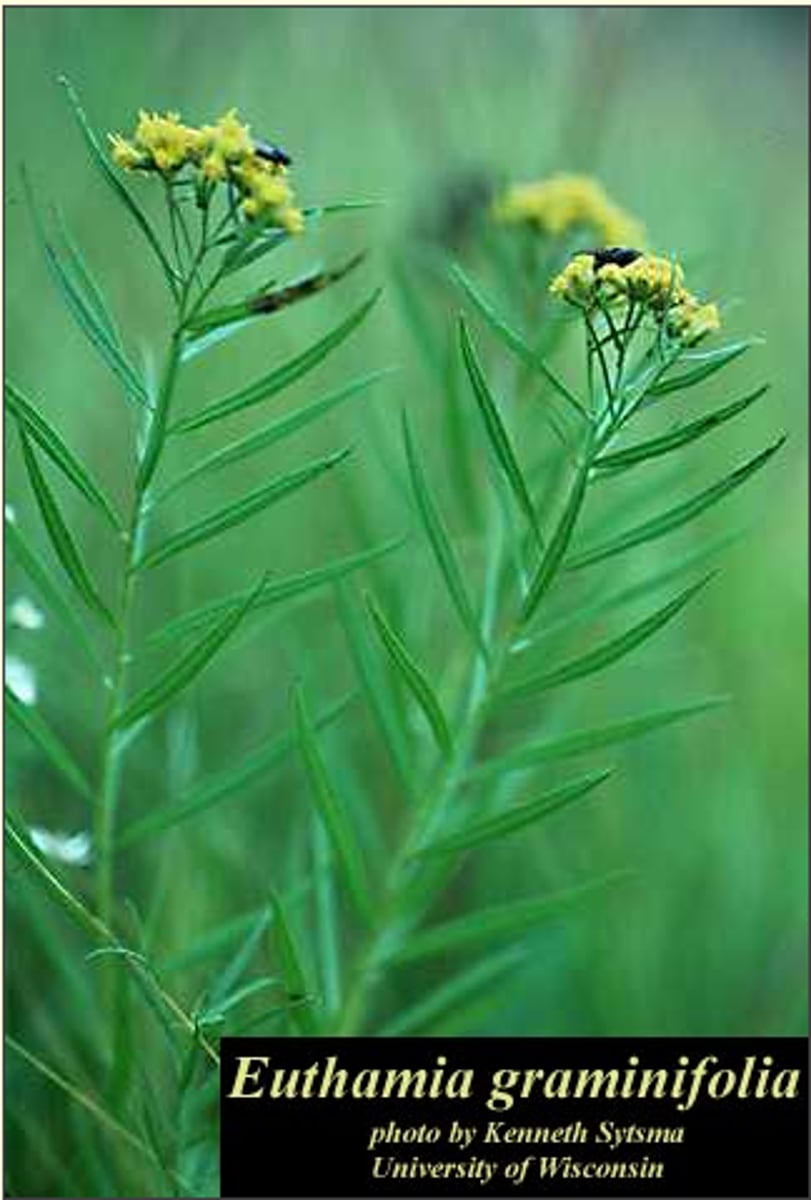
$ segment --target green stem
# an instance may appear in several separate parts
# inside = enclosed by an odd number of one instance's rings
[[[352,980],[331,1031],[344,1037],[361,1033],[372,997],[382,980],[385,964],[407,936],[420,922],[455,867],[440,860],[420,860],[415,854],[430,842],[454,803],[477,753],[479,742],[490,718],[492,697],[498,693],[500,680],[515,643],[523,635],[522,606],[519,602],[494,646],[492,635],[488,640],[492,648],[488,657],[478,656],[473,666],[467,708],[456,737],[452,754],[445,764],[435,787],[426,789],[424,800],[415,810],[406,828],[389,872],[389,883],[378,909],[378,917],[358,955]],[[497,600],[502,591],[506,559],[500,546],[492,559],[489,611],[486,615],[486,625],[494,625]],[[593,454],[593,438],[590,430],[585,447],[582,469],[587,471]],[[549,587],[560,569],[562,557],[553,571]]]
[[[165,443],[168,418],[180,363],[182,344],[182,328],[189,287],[187,279],[179,297],[177,325],[170,342],[157,401],[151,417],[144,454],[137,474],[134,501],[125,543],[121,596],[118,613],[112,676],[109,682],[109,693],[101,757],[100,785],[94,823],[97,906],[100,919],[107,925],[112,925],[115,886],[114,869],[116,816],[120,797],[123,759],[128,739],[116,727],[116,721],[126,702],[132,648],[132,628],[135,605],[137,573],[134,568],[143,548],[151,506],[148,487],[158,465]]]

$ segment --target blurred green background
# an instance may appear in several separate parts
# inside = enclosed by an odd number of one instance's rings
[[[421,360],[389,273],[455,172],[480,169],[521,181],[564,169],[593,173],[648,229],[652,247],[684,256],[691,286],[724,304],[725,335],[762,334],[766,342],[701,393],[710,403],[771,380],[770,397],[691,459],[698,478],[718,476],[784,430],[789,443],[763,476],[679,537],[682,550],[728,528],[747,530],[723,555],[722,572],[683,620],[609,679],[567,697],[563,718],[578,726],[609,708],[720,692],[733,697],[724,711],[628,747],[605,794],[520,843],[501,846],[463,880],[468,901],[543,890],[574,874],[629,864],[641,873],[634,887],[604,896],[531,942],[530,960],[507,1005],[482,1015],[472,1032],[552,1034],[790,1034],[806,1026],[807,512],[807,12],[795,9],[6,9],[6,370],[40,405],[121,502],[127,495],[130,425],[115,384],[72,324],[49,280],[18,179],[24,162],[44,214],[57,205],[103,285],[137,358],[160,354],[168,312],[157,271],[88,160],[56,77],[69,75],[97,129],[128,132],[139,108],[175,109],[196,125],[235,105],[256,133],[277,141],[293,154],[296,195],[304,205],[357,198],[385,201],[382,207],[338,218],[279,256],[285,277],[313,261],[332,263],[366,248],[369,260],[346,283],[246,334],[186,380],[180,397],[188,407],[214,398],[325,331],[379,281],[386,293],[367,325],[319,371],[317,394],[363,370],[396,363],[400,374],[378,386],[363,410],[344,409],[268,462],[250,462],[239,487],[350,441],[357,451],[349,466],[176,571],[168,567],[148,617],[153,620],[252,580],[259,569],[299,570],[406,531],[398,410],[410,409],[436,475],[443,469],[432,444],[442,394]],[[179,716],[157,729],[127,781],[123,816],[130,820],[180,786],[189,770],[214,769],[289,724],[288,691],[296,674],[326,703],[354,684],[333,597],[326,592],[247,636],[211,673],[197,700],[193,738]],[[304,858],[299,768],[289,762],[271,779],[123,861],[121,889],[157,920],[159,958],[169,963],[205,931],[257,908],[270,881],[290,882]],[[12,872],[8,909],[7,1016],[13,1034],[76,1078],[92,1079],[92,1000],[83,944],[33,888]],[[12,1181],[20,1194],[85,1194],[73,1188],[125,1185],[94,1157],[64,1163],[48,1122],[62,1120],[63,1099],[17,1061],[9,1071]],[[96,747],[87,729],[99,720],[100,683],[76,666],[50,623],[36,636],[11,630],[8,646],[37,666],[43,711],[91,772]],[[79,829],[87,817],[14,734],[7,773],[9,793],[29,821],[57,829]],[[385,766],[372,726],[357,713],[350,738],[332,747],[347,786],[381,798],[381,823],[392,825]],[[448,615],[431,609],[431,593],[397,594],[395,558],[372,577],[403,613],[429,668],[442,664]],[[7,494],[21,524],[43,544],[12,428],[7,430]],[[108,583],[115,564],[95,518],[78,503],[71,509],[96,575]],[[674,551],[666,538],[645,553],[646,568],[665,567]],[[12,561],[7,564],[7,602],[29,589]],[[285,409],[317,393],[310,378],[282,398]],[[185,451],[187,461],[223,436],[217,431]],[[186,502],[204,510],[216,499],[203,489]],[[188,996],[206,977],[182,978]]]

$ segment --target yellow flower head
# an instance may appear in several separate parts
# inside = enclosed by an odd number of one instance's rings
[[[151,114],[141,110],[134,137],[135,146],[145,154],[150,165],[162,173],[172,173],[193,159],[199,143],[199,132],[181,123],[179,114],[170,112],[163,116],[153,113]]]
[[[293,207],[291,190],[285,178],[286,172],[281,168],[254,155],[249,161],[233,169],[233,177],[242,195],[242,209],[245,215],[252,219],[261,219],[277,225],[291,233],[300,232],[303,228],[303,217],[299,210]]]
[[[590,177],[567,174],[560,174],[541,181],[513,185],[494,203],[493,216],[498,222],[509,224],[525,224],[550,237],[560,237],[574,230],[582,229],[590,231],[601,245],[638,245],[644,243],[644,230],[636,220],[612,202],[600,184]]]
[[[577,253],[549,285],[551,294],[575,306],[588,311],[610,304],[637,305],[659,321],[666,319],[667,332],[688,344],[692,344],[721,327],[717,305],[703,303],[685,288],[683,270],[679,264],[662,257],[614,247],[601,251]]]
[[[550,286],[550,292],[555,296],[580,306],[589,306],[593,299],[595,283],[594,258],[589,254],[576,254],[563,271],[555,278]]]
[[[244,217],[280,227],[292,235],[304,229],[304,215],[294,205],[284,159],[265,155],[251,137],[249,126],[240,121],[236,108],[225,113],[213,124],[195,128],[184,125],[177,113],[158,114],[142,111],[131,141],[119,135],[110,135],[111,155],[116,164],[126,170],[156,171],[168,175],[190,165],[197,174],[198,184],[215,185],[226,181],[238,191]]]
[[[668,327],[671,333],[689,345],[694,345],[709,334],[718,331],[721,325],[720,317],[717,305],[713,303],[702,304],[696,297],[689,294],[686,299],[668,314]]]
[[[249,134],[249,127],[238,120],[237,109],[231,109],[220,118],[214,125],[204,126],[199,132],[200,145],[199,152],[201,168],[206,179],[217,182],[227,179],[229,167],[249,161],[254,154],[254,146]]]
[[[131,142],[117,134],[108,135],[111,146],[111,155],[116,165],[126,170],[141,169],[149,165],[149,157],[145,151],[140,150]]]
[[[651,308],[668,308],[683,301],[687,295],[683,285],[683,271],[679,264],[653,255],[641,255],[625,266],[609,263],[599,268],[596,273],[598,282],[602,284],[607,297],[625,296],[632,300],[640,302]]]

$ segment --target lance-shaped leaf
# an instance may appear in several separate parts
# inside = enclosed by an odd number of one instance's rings
[[[62,621],[70,635],[70,645],[81,651],[96,672],[103,673],[105,669],[75,607],[70,601],[70,593],[66,594],[64,588],[59,586],[38,554],[16,526],[6,520],[5,527],[5,546],[14,556],[36,589],[42,602],[48,607],[50,613],[56,616]]]
[[[541,374],[578,414],[583,420],[590,421],[588,414],[582,403],[563,381],[517,332],[512,329],[503,317],[498,314],[494,306],[471,280],[457,263],[451,269],[452,276],[471,301],[476,309],[499,339],[520,359],[537,373]]]
[[[69,265],[81,289],[113,344],[123,353],[123,345],[112,312],[99,284],[94,277],[85,259],[67,227],[63,214],[59,208],[55,206],[54,214],[62,249]]]
[[[645,390],[648,395],[662,395],[694,386],[708,378],[739,357],[757,343],[757,339],[748,339],[737,342],[700,354],[680,356],[679,363],[693,362],[697,365],[678,375],[659,380]]]
[[[74,88],[66,77],[62,76],[58,80],[65,89],[73,112],[93,160],[108,184],[121,202],[127,209],[146,238],[160,263],[170,287],[175,291],[177,279],[157,236],[145,214],[118,176],[105,150],[100,143],[88,120]]]
[[[568,565],[572,569],[580,569],[646,542],[662,537],[697,517],[744,483],[763,467],[781,447],[787,439],[783,436],[714,485],[676,506],[600,545],[574,556]]]
[[[47,1064],[7,1033],[4,1038],[6,1046],[16,1054],[41,1076],[47,1080],[70,1100],[81,1108],[104,1130],[118,1138],[140,1157],[152,1162],[156,1161],[154,1152],[141,1138],[124,1125],[94,1096]],[[178,1187],[178,1176],[172,1175],[172,1185]]]
[[[404,792],[409,797],[413,796],[413,770],[405,728],[404,714],[374,651],[369,630],[364,622],[357,597],[343,582],[337,581],[335,589],[335,596],[338,613],[344,630],[354,667],[370,711],[378,727],[381,737]]]
[[[244,797],[247,789],[258,780],[268,777],[270,773],[296,746],[294,733],[285,732],[264,745],[248,753],[233,766],[205,777],[170,803],[151,810],[125,827],[117,840],[117,848],[124,849],[144,839],[164,832],[202,813],[236,795]],[[320,729],[343,715],[353,697],[351,693],[328,707],[315,717],[315,728]]]
[[[42,246],[48,268],[71,314],[79,327],[109,367],[119,379],[127,394],[140,404],[147,404],[146,389],[137,372],[125,355],[116,337],[109,332],[108,324],[99,314],[94,300],[86,295],[82,287],[64,266],[54,246],[45,232],[27,175],[23,171],[23,180],[29,207],[35,226],[38,238]]]
[[[13,383],[5,381],[6,406],[30,436],[65,476],[106,518],[118,533],[121,529],[121,523],[110,503],[85,468],[68,447],[55,429]]]
[[[396,539],[373,548],[276,581],[268,580],[254,607],[258,611],[298,598],[346,576],[400,548],[405,544],[405,539]],[[223,614],[241,603],[249,593],[244,589],[220,600],[209,603],[166,623],[149,636],[148,643],[157,645],[206,627]]]
[[[442,517],[428,487],[416,446],[410,431],[407,415],[402,412],[403,434],[410,477],[419,515],[448,591],[448,595],[462,622],[473,640],[485,656],[487,652],[478,622],[472,606],[464,579]]]
[[[53,768],[71,785],[80,796],[92,803],[95,798],[93,789],[83,772],[62,742],[53,732],[36,710],[23,704],[11,690],[6,686],[4,690],[5,698],[5,711],[8,717],[18,725],[39,748]]]
[[[379,289],[346,319],[308,349],[272,370],[253,383],[223,399],[207,406],[181,420],[171,428],[171,432],[183,433],[202,428],[216,421],[253,406],[268,399],[310,372],[334,349],[342,343],[362,322],[376,303],[381,293]]]
[[[124,729],[145,717],[153,715],[167,705],[177,694],[188,686],[208,667],[218,652],[235,630],[258,596],[264,583],[263,579],[239,608],[227,614],[215,627],[165,671],[160,678],[137,695],[119,712],[115,715],[112,723],[115,728]]]
[[[111,625],[115,625],[114,619],[99,596],[91,579],[54,496],[47,484],[37,462],[35,453],[24,430],[20,427],[20,436],[25,464],[41,515],[49,535],[54,551],[78,593],[89,607]]]
[[[318,1022],[310,1004],[311,995],[301,956],[286,917],[282,902],[275,892],[271,891],[270,896],[274,919],[271,929],[272,944],[271,951],[275,950],[280,962],[287,992],[292,1003],[290,1007],[290,1018],[294,1025],[303,1036],[312,1035],[318,1033]]]
[[[272,912],[269,904],[259,913],[232,957],[219,972],[215,973],[208,984],[200,1008],[205,1016],[210,1018],[212,1010],[219,1009],[224,1003],[226,998],[233,992],[248,969],[258,950],[272,917]]]
[[[593,467],[600,472],[616,472],[681,448],[703,437],[744,411],[766,393],[770,387],[766,384],[736,401],[671,430],[659,436],[617,451],[601,454],[594,462]]]
[[[310,785],[312,796],[336,855],[338,867],[359,914],[364,921],[371,920],[372,908],[366,882],[362,854],[347,816],[330,779],[304,699],[301,687],[297,685],[294,691],[294,714],[300,749]]]
[[[493,453],[512,491],[518,505],[524,514],[540,546],[543,542],[531,496],[507,432],[473,346],[464,318],[460,317],[459,332],[462,357],[483,421]]]
[[[480,910],[429,929],[412,937],[404,947],[393,956],[392,962],[404,963],[451,952],[491,941],[522,936],[541,924],[562,914],[586,897],[614,883],[626,880],[629,876],[628,871],[614,871],[598,879],[539,898],[509,903]]]
[[[423,671],[410,654],[402,638],[395,632],[371,597],[367,595],[367,604],[373,623],[383,645],[393,664],[424,714],[442,755],[449,756],[453,747],[453,739],[441,706]]]
[[[530,583],[522,608],[522,619],[525,623],[530,620],[555,577],[572,538],[577,520],[585,498],[589,474],[589,459],[587,455],[577,471],[568,496],[553,533],[544,552],[540,563]]]
[[[292,435],[320,418],[336,407],[367,389],[382,378],[392,373],[392,370],[380,370],[354,380],[311,404],[303,406],[270,423],[260,430],[232,443],[204,458],[170,484],[157,499],[162,500],[195,479],[231,465],[259,452]]]
[[[218,510],[171,536],[165,541],[136,562],[135,569],[140,570],[154,566],[200,542],[206,541],[245,521],[319,477],[346,459],[351,452],[351,448],[347,448],[324,458],[316,460],[257,489],[238,500]]]
[[[533,801],[510,809],[498,815],[469,824],[456,834],[428,845],[418,852],[419,857],[441,855],[472,849],[522,829],[543,819],[552,813],[588,795],[612,774],[609,769],[551,789]]]
[[[648,639],[677,615],[704,586],[712,576],[708,576],[684,590],[673,599],[619,636],[606,641],[592,650],[550,671],[528,677],[504,688],[499,694],[504,699],[522,698],[584,677],[604,669],[629,653]]]
[[[469,773],[469,778],[477,782],[502,775],[507,771],[533,768],[542,763],[585,753],[634,739],[679,721],[687,719],[726,704],[726,697],[712,697],[692,704],[658,710],[620,721],[543,740],[524,745],[477,766]]]
[[[203,334],[215,328],[220,328],[236,321],[243,321],[254,316],[271,314],[320,292],[329,286],[339,281],[360,264],[365,256],[359,253],[341,267],[330,271],[315,271],[292,283],[248,298],[242,301],[206,311],[188,322],[186,328],[189,335]]]

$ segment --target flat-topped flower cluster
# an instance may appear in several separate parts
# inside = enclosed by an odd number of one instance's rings
[[[294,204],[286,163],[264,156],[250,134],[249,126],[239,121],[237,109],[230,109],[213,124],[197,128],[183,124],[178,113],[170,112],[163,115],[141,111],[134,133],[129,139],[119,134],[110,135],[112,158],[118,166],[127,171],[155,172],[172,180],[186,169],[190,169],[205,197],[218,184],[227,184],[236,196],[245,217],[282,228],[289,233],[299,233],[304,227],[303,214]]]
[[[634,306],[649,313],[659,322],[664,321],[669,333],[690,346],[721,327],[717,304],[704,302],[685,288],[683,270],[678,263],[656,255],[637,253],[630,262],[601,261],[600,256],[589,252],[582,252],[575,255],[550,285],[551,294],[587,312],[619,304]],[[627,256],[634,252],[622,252]]]
[[[493,217],[498,223],[524,225],[547,237],[559,237],[576,230],[591,231],[599,245],[641,245],[644,241],[644,229],[636,219],[611,200],[601,185],[591,177],[565,173],[560,173],[538,181],[513,184],[497,199],[493,207]]]

